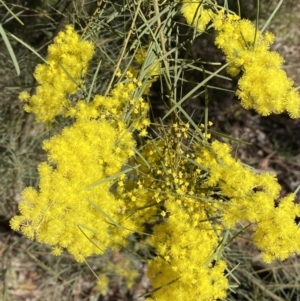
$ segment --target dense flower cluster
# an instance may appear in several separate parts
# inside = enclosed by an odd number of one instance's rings
[[[216,253],[221,233],[210,223],[204,209],[200,205],[198,209],[189,214],[178,202],[180,198],[171,199],[166,206],[169,213],[168,219],[155,228],[153,235],[152,243],[156,248],[159,256],[152,260],[148,261],[148,274],[151,280],[154,289],[161,288],[152,294],[152,299],[161,301],[164,300],[215,300],[226,297],[226,291],[228,287],[228,281],[224,273],[226,266],[225,260],[218,260]],[[199,226],[191,226],[196,222]]]
[[[204,1],[197,1],[183,0],[182,5],[181,12],[186,19],[187,23],[191,25],[197,29],[197,31],[201,32],[205,30],[208,24],[212,19],[214,15],[213,11],[210,9],[206,9],[204,3]]]
[[[215,141],[212,143],[211,148],[202,148],[201,153],[196,160],[198,164],[206,166],[209,171],[209,176],[203,184],[203,187],[218,187],[223,197],[227,198],[227,201],[219,203],[218,207],[222,213],[222,219],[229,228],[233,227],[237,222],[242,220],[250,222],[256,225],[254,228],[254,241],[261,250],[263,258],[266,262],[270,262],[276,259],[285,259],[294,252],[300,253],[300,230],[295,221],[295,217],[300,217],[300,205],[294,204],[295,195],[291,194],[279,200],[280,187],[275,176],[268,173],[258,174],[248,167],[243,166],[241,162],[232,158],[230,151],[230,147],[226,144]],[[282,227],[283,222],[285,226]]]
[[[295,198],[295,194],[290,194],[281,199],[277,208],[272,208],[272,210],[266,210],[265,215],[261,216],[261,219],[258,224],[253,237],[254,242],[262,251],[262,256],[265,262],[270,262],[277,258],[283,260],[292,254],[300,252],[300,230],[295,220],[300,217],[300,205],[294,203]]]
[[[24,107],[25,111],[35,114],[38,121],[43,122],[53,122],[55,117],[59,115],[65,115],[68,109],[71,105],[68,95],[76,92],[82,85],[82,77],[87,74],[88,64],[93,55],[94,47],[92,43],[88,41],[80,41],[80,37],[74,30],[72,26],[68,25],[65,31],[60,32],[48,49],[47,64],[38,64],[33,75],[39,85],[36,89],[36,94],[31,96],[26,92],[22,92],[19,97],[21,101],[27,102]]]
[[[115,198],[110,190],[113,181],[107,181],[92,188],[87,187],[120,171],[122,167],[133,153],[134,142],[131,134],[125,128],[115,128],[106,121],[91,120],[89,121],[79,121],[69,127],[64,128],[63,132],[44,142],[44,148],[48,153],[48,161],[39,165],[40,182],[38,191],[30,187],[23,191],[23,199],[19,206],[21,215],[14,217],[11,221],[11,227],[15,230],[20,230],[30,238],[53,246],[53,253],[58,256],[64,248],[80,262],[93,254],[102,254],[111,243],[109,229],[114,227],[110,220],[119,221],[122,217],[123,202]],[[128,232],[122,234],[127,236]]]
[[[300,95],[293,86],[293,82],[282,69],[283,59],[277,52],[271,51],[269,49],[274,40],[274,35],[268,32],[263,35],[249,20],[243,19],[234,14],[226,14],[224,10],[216,12],[208,8],[205,8],[204,1],[198,1],[192,2],[183,0],[181,11],[189,24],[196,28],[200,32],[204,30],[209,22],[213,21],[213,26],[217,33],[215,41],[216,46],[223,51],[229,64],[227,70],[230,75],[235,76],[242,71],[242,75],[238,82],[238,89],[236,93],[240,100],[243,107],[247,109],[254,109],[261,115],[266,116],[272,113],[279,114],[285,111],[293,118],[300,118]]]
[[[221,10],[214,20],[214,26],[217,31],[217,35],[215,43],[225,54],[229,65],[227,69],[229,73],[234,76],[242,70],[242,75],[238,82],[238,88],[237,95],[241,100],[241,105],[247,109],[254,109],[260,114],[264,116],[268,115],[272,113],[278,114],[287,111],[292,118],[300,118],[300,98],[299,94],[293,86],[293,82],[282,69],[283,58],[277,53],[269,50],[270,45],[274,40],[274,36],[270,33],[262,34],[249,20],[241,19],[236,15],[226,15]]]
[[[73,123],[51,138],[43,142],[43,148],[48,152],[48,160],[38,166],[40,178],[38,190],[28,186],[23,192],[23,199],[19,205],[20,214],[11,219],[11,228],[20,231],[30,238],[51,245],[55,255],[60,255],[65,248],[79,263],[92,254],[103,254],[107,248],[116,248],[126,245],[128,235],[132,233],[146,233],[156,256],[148,260],[148,275],[152,282],[153,290],[148,300],[167,301],[196,300],[213,301],[225,297],[229,284],[225,273],[227,266],[222,254],[225,245],[223,231],[232,229],[238,221],[246,221],[253,224],[254,233],[253,240],[261,250],[264,261],[269,262],[277,258],[283,259],[295,252],[300,252],[300,230],[294,220],[300,216],[300,206],[294,203],[295,194],[290,194],[280,199],[280,187],[275,176],[269,173],[259,174],[232,157],[229,144],[216,141],[209,142],[210,133],[202,127],[191,129],[189,123],[181,121],[178,116],[168,125],[156,125],[156,137],[140,138],[138,147],[133,135],[137,132],[140,137],[147,137],[149,106],[140,95],[148,93],[150,87],[162,70],[158,59],[143,48],[136,51],[135,64],[145,67],[145,82],[138,82],[139,70],[133,66],[106,96],[96,95],[89,101],[82,99],[71,104],[68,97],[82,85],[82,77],[87,73],[88,63],[93,53],[93,44],[81,41],[71,26],[67,26],[66,31],[61,32],[49,48],[48,63],[37,67],[35,77],[40,85],[35,95],[31,96],[24,92],[19,97],[28,103],[24,109],[35,114],[39,121],[52,122],[57,115],[70,118]],[[300,115],[298,95],[286,75],[281,69],[282,59],[277,53],[268,51],[274,37],[268,33],[262,35],[248,20],[241,20],[238,16],[207,8],[205,1],[192,2],[184,0],[181,10],[188,22],[199,31],[203,31],[211,20],[217,32],[216,45],[223,50],[229,63],[228,72],[233,76],[242,72],[237,93],[245,108],[253,108],[263,115],[288,111],[293,118]],[[120,270],[116,273],[127,279],[129,286],[133,284],[136,273]],[[103,274],[99,279],[98,287],[105,295],[109,278]],[[154,65],[144,66],[151,54]],[[116,271],[117,267],[107,265],[107,269]]]

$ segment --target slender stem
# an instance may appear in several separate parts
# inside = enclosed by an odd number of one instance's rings
[[[160,17],[158,17],[157,20],[157,28],[155,32],[155,35],[159,31],[162,53],[164,56],[163,62],[165,69],[165,73],[166,81],[169,97],[169,104],[171,108],[173,106],[172,97],[173,99],[172,83],[170,75],[170,67],[168,59],[165,55],[167,52],[165,45],[166,45],[166,38],[165,38],[163,30],[161,30],[162,23]],[[154,10],[156,15],[158,16],[160,15],[159,6],[158,0],[154,0],[153,3]],[[174,123],[176,119],[175,113],[176,112],[172,113],[172,119]]]
[[[208,94],[207,85],[207,81],[205,84],[205,104],[204,119],[205,135],[205,139],[207,139],[207,135],[208,121],[208,105],[209,101]],[[202,67],[204,79],[206,79],[205,71],[203,65]]]
[[[259,14],[260,4],[260,0],[257,0],[256,16],[256,24],[255,33],[253,45],[253,49],[254,49],[257,35],[258,27]]]
[[[104,95],[107,95],[109,92],[111,88],[111,86],[113,82],[117,72],[119,71],[119,68],[120,66],[129,42],[131,36],[134,30],[134,28],[136,25],[136,20],[140,10],[140,6],[142,2],[143,1],[138,1],[138,4],[135,10],[135,14],[132,21],[130,29],[126,38],[121,52],[113,74],[108,85]]]
[[[241,1],[237,0],[238,12],[239,17],[241,18],[241,11],[240,2]]]

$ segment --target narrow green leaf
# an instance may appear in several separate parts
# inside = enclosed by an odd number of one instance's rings
[[[91,189],[97,186],[110,181],[116,178],[125,173],[132,171],[133,169],[137,169],[140,165],[140,164],[133,167],[123,170],[111,176],[96,182],[86,187],[86,189]]]
[[[11,33],[8,33],[9,36],[13,38],[17,41],[23,45],[32,52],[38,57],[45,63],[47,64],[47,61],[37,52],[30,46],[26,43]]]
[[[24,25],[24,23],[16,16],[18,15],[24,12],[24,11],[19,12],[16,14],[14,14],[12,10],[6,5],[4,1],[0,0],[1,3],[7,10],[12,16],[13,17],[22,25]],[[3,23],[2,24],[9,22],[12,19],[10,18],[8,19]]]
[[[280,0],[276,7],[266,22],[261,30],[262,34],[263,33],[273,18],[282,4],[283,2],[283,0]]]
[[[90,100],[92,92],[97,76],[101,65],[101,61],[99,61],[99,63],[95,72],[93,78],[89,92],[87,98],[87,102],[90,102]]]
[[[19,65],[16,58],[14,51],[8,39],[4,29],[3,28],[1,23],[0,26],[0,34],[2,37],[7,49],[12,60],[18,76],[20,75],[20,70]]]
[[[165,115],[162,119],[163,120],[168,116],[175,110],[178,109],[182,111],[183,112],[184,110],[180,107],[182,107],[182,103],[185,101],[194,93],[200,88],[202,87],[211,79],[217,74],[224,69],[230,64],[228,63],[227,63],[214,72],[209,76],[203,80],[203,81],[198,84],[178,102],[172,100],[174,104],[174,105]],[[189,119],[191,119],[190,117]]]
[[[294,192],[295,196],[299,191],[300,189],[300,186],[299,184]]]
[[[209,132],[215,136],[216,136],[228,139],[229,140],[237,142],[241,144],[248,145],[252,145],[252,143],[250,142],[245,141],[237,138],[235,138],[229,135],[227,135],[223,133],[218,132],[210,129]]]
[[[100,280],[98,276],[89,264],[85,259],[84,261],[85,263],[96,278],[98,281]]]
[[[114,225],[120,229],[125,230],[124,228],[115,221],[114,220],[113,218],[98,206],[93,202],[89,199],[88,198],[88,202],[96,209],[104,216],[108,219],[110,223]]]
[[[145,294],[138,296],[138,298],[142,297],[146,297],[149,296],[155,292],[172,284],[177,281],[178,281],[178,280],[180,277],[177,278],[167,283],[160,286],[161,287],[156,288],[149,292]]]
[[[144,163],[145,163],[149,170],[151,167],[147,161],[139,151],[135,148],[134,150],[137,155],[138,156],[139,156]]]

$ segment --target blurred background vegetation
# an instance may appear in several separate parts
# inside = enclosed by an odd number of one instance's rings
[[[96,279],[91,270],[99,274],[106,271],[107,262],[112,262],[122,267],[126,266],[122,253],[110,253],[101,258],[91,258],[86,265],[78,265],[67,254],[58,258],[50,255],[47,247],[36,244],[11,231],[8,222],[11,217],[17,213],[17,206],[21,199],[21,191],[27,186],[37,186],[37,164],[45,159],[45,154],[41,148],[41,141],[49,136],[49,130],[34,121],[34,117],[24,112],[18,98],[18,94],[25,89],[34,92],[35,84],[33,76],[34,67],[42,61],[25,46],[10,35],[12,34],[35,50],[44,58],[48,46],[56,35],[67,23],[75,23],[78,30],[88,27],[94,30],[94,39],[100,46],[89,71],[92,76],[100,59],[102,64],[95,88],[99,94],[105,90],[109,76],[113,70],[112,62],[116,60],[124,35],[128,29],[128,16],[121,15],[108,24],[106,33],[101,36],[97,35],[97,22],[95,17],[103,7],[108,9],[104,1],[66,0],[4,1],[0,0],[0,18],[20,67],[20,73],[18,77],[8,49],[0,37],[0,170],[1,174],[0,189],[0,255],[1,259],[0,280],[0,300],[102,300],[106,301],[125,300],[144,300],[136,297],[145,293],[149,287],[144,265],[132,259],[133,266],[140,274],[135,286],[129,290],[123,285],[122,276],[115,274],[109,286],[109,294],[104,298],[96,287]],[[214,123],[214,130],[251,142],[250,146],[234,145],[238,157],[244,162],[256,168],[258,172],[271,171],[276,172],[284,189],[283,194],[293,191],[300,183],[300,120],[291,120],[286,115],[263,117],[242,109],[233,93],[212,91],[210,95],[210,118]],[[260,261],[258,250],[251,244],[246,232],[245,237],[239,237],[227,255],[230,266],[236,270],[230,278],[241,285],[228,295],[228,300],[277,300],[296,301],[300,300],[300,264],[299,257],[295,256],[282,263],[276,262],[269,266]],[[272,48],[283,55],[286,60],[284,67],[287,72],[294,80],[296,86],[300,86],[300,3],[296,0],[284,0],[268,29],[276,34],[276,41]],[[223,62],[225,57],[213,46],[211,34],[207,33],[192,45],[192,55],[194,59],[204,59]],[[260,0],[259,24],[263,25],[279,2],[270,0]],[[242,17],[255,20],[257,0],[241,1]],[[185,109],[199,117],[204,108],[204,100],[200,97],[188,102]],[[217,81],[212,84],[233,90],[237,82],[225,83]],[[189,82],[195,81],[200,74],[191,72],[186,75]],[[229,7],[237,12],[237,0],[229,0]],[[128,2],[119,0],[113,2],[116,10]],[[158,113],[162,106],[156,99],[153,103]],[[102,18],[107,18],[113,12],[109,10],[101,13]],[[21,22],[14,18],[9,10],[19,17]],[[157,98],[154,85],[153,95]]]

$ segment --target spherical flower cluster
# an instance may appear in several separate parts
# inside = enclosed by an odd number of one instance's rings
[[[30,96],[27,92],[22,92],[19,97],[21,101],[27,102],[24,107],[25,111],[35,114],[38,121],[46,123],[53,122],[56,116],[66,114],[71,105],[67,96],[77,91],[82,85],[82,78],[87,72],[88,64],[92,57],[94,51],[94,47],[92,43],[88,41],[81,41],[79,36],[69,24],[64,32],[60,32],[48,49],[47,63],[37,65],[34,76],[38,84],[35,95]]]
[[[39,173],[40,177],[39,190],[35,190],[31,186],[23,191],[23,199],[19,206],[20,215],[12,218],[11,227],[15,230],[20,230],[30,238],[53,246],[53,253],[58,256],[64,248],[80,262],[92,254],[102,254],[111,243],[110,232],[115,226],[112,221],[116,222],[124,218],[122,212],[123,202],[115,198],[110,191],[113,181],[105,179],[119,172],[130,156],[132,156],[135,143],[130,132],[126,128],[122,130],[114,127],[104,120],[76,121],[72,126],[64,128],[61,134],[55,136],[44,142],[44,148],[48,153],[48,161],[39,165]],[[119,235],[127,236],[129,232],[119,231]],[[102,180],[101,184],[89,186]]]
[[[226,59],[229,64],[227,69],[228,73],[235,77],[242,70],[242,75],[238,82],[237,96],[241,99],[242,106],[247,109],[254,109],[261,115],[266,116],[272,113],[278,114],[287,111],[292,118],[296,118],[300,117],[300,98],[299,94],[293,86],[293,82],[281,68],[284,59],[277,53],[269,50],[270,45],[274,40],[274,36],[270,33],[262,34],[249,20],[241,19],[236,15],[226,15],[221,10],[214,20],[214,26],[217,31],[217,36],[214,43],[225,53]]]
[[[275,176],[269,173],[257,174],[250,168],[243,166],[241,162],[231,157],[229,145],[214,141],[210,148],[201,148],[197,157],[196,162],[200,165],[206,166],[209,171],[209,177],[203,182],[203,187],[217,187],[221,190],[221,194],[228,201],[220,202],[218,206],[222,215],[222,219],[229,228],[233,227],[237,222],[243,220],[255,224],[254,231],[254,241],[261,250],[263,259],[268,263],[276,259],[285,259],[295,252],[300,252],[300,232],[299,228],[295,222],[295,218],[300,216],[300,205],[294,203],[295,195],[291,194],[283,198],[278,200],[280,187]]]
[[[274,40],[274,35],[268,32],[263,34],[248,20],[239,18],[236,14],[225,14],[224,10],[215,13],[209,9],[204,9],[204,4],[196,2],[192,2],[183,0],[183,3],[181,11],[189,24],[196,28],[200,32],[204,30],[208,23],[213,20],[213,26],[217,32],[215,42],[216,46],[224,52],[228,63],[227,71],[230,75],[235,76],[242,72],[242,75],[238,82],[238,89],[236,93],[240,99],[243,107],[247,109],[254,109],[261,115],[266,116],[272,113],[279,114],[285,111],[293,118],[300,118],[300,95],[293,86],[293,82],[282,68],[283,58],[276,52],[270,51],[269,49]]]
[[[197,31],[201,32],[205,30],[209,22],[213,19],[214,15],[213,11],[210,9],[206,9],[203,3],[205,1],[197,1],[183,0],[182,5],[181,12],[186,19],[187,23],[197,29]]]
[[[295,194],[290,194],[280,200],[278,207],[274,208],[271,210],[266,210],[263,217],[258,224],[253,237],[254,242],[262,251],[262,255],[265,262],[269,263],[276,259],[284,260],[285,259],[292,254],[300,252],[300,231],[299,227],[295,221],[295,219],[300,217],[300,205],[294,203],[295,199]]]

